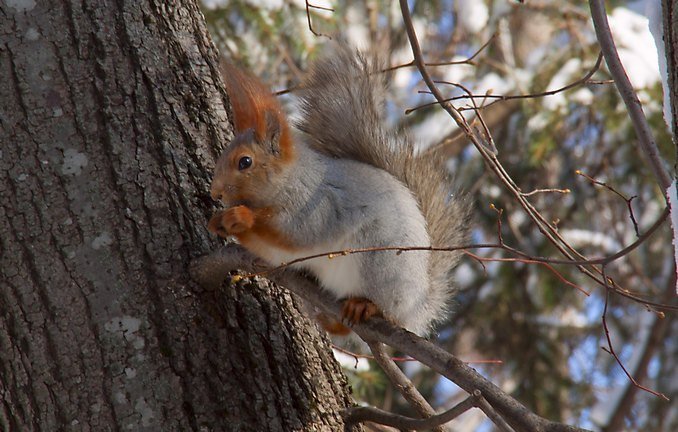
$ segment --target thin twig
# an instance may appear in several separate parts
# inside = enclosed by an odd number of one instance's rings
[[[367,342],[374,356],[374,360],[378,363],[391,382],[401,394],[418,413],[424,418],[430,418],[436,416],[436,412],[433,408],[419,392],[411,381],[397,366],[386,353],[384,344],[377,342]],[[437,432],[443,432],[448,429],[439,425],[433,428]]]
[[[592,183],[601,186],[615,194],[625,201],[629,211],[629,215],[631,220],[637,237],[640,237],[639,227],[633,211],[632,204],[633,199],[638,198],[635,195],[630,198],[628,198],[623,194],[611,186],[604,182],[599,181],[591,177],[579,170],[576,170],[575,173],[583,177]]]
[[[635,349],[640,349],[639,360],[636,364],[633,375],[637,381],[643,380],[647,375],[648,366],[659,347],[663,346],[667,333],[671,327],[672,321],[676,319],[676,315],[655,314],[653,317],[653,322],[649,327],[645,340],[641,347],[635,347]],[[624,420],[628,414],[630,409],[633,404],[634,397],[639,389],[630,382],[629,382],[618,401],[618,403],[605,425],[601,425],[601,430],[608,431],[615,431],[623,428]],[[670,278],[664,289],[663,301],[671,301],[675,296],[675,287],[676,280],[675,276]]]
[[[470,101],[477,120],[480,122],[483,128],[484,136],[486,143],[494,155],[498,154],[498,151],[494,142],[492,136],[488,127],[484,119],[481,114],[480,109],[476,103],[475,99],[471,97]],[[472,94],[468,88],[461,84],[457,83],[452,83],[452,85],[460,89],[470,96]],[[485,99],[482,102],[483,106],[485,103]]]
[[[571,193],[571,189],[569,189],[568,189],[546,188],[548,189],[537,189],[530,192],[524,193],[521,192],[522,196],[526,197],[542,193],[554,193],[567,194]]]
[[[575,261],[575,257],[581,260],[586,258],[569,244],[552,224],[522,195],[515,182],[508,173],[490,148],[476,135],[458,109],[444,99],[431,77],[426,68],[421,49],[416,34],[410,13],[407,0],[399,0],[400,7],[407,33],[415,60],[416,65],[425,83],[435,98],[454,120],[462,131],[479,152],[490,169],[511,193],[516,200],[537,226],[539,230],[567,259]],[[600,276],[601,270],[593,265],[589,268],[588,264],[576,265],[580,271],[603,287],[606,282],[602,280]],[[623,295],[623,291],[616,288],[615,292]]]
[[[603,53],[600,53],[593,68],[589,70],[585,76],[577,80],[558,89],[546,91],[538,93],[518,95],[497,95],[487,94],[481,95],[467,94],[444,99],[445,102],[449,102],[464,99],[498,99],[488,104],[482,106],[483,109],[493,105],[499,102],[511,100],[537,98],[549,96],[569,90],[580,85],[588,83],[590,78],[599,70],[603,57]],[[416,110],[439,104],[440,102],[436,101],[431,103],[422,104],[407,110],[404,113],[408,114]],[[449,81],[437,80],[433,83],[452,85],[458,85]]]
[[[374,356],[366,354],[360,354],[353,352],[334,344],[331,345],[333,349],[349,356],[353,357],[357,360],[362,358],[367,359],[375,360]],[[462,360],[467,364],[503,364],[503,360]],[[418,360],[414,358],[410,357],[389,357],[394,362],[417,362]]]
[[[463,60],[452,61],[442,62],[436,62],[426,63],[426,67],[427,66],[435,67],[440,66],[458,65],[465,64],[473,64],[473,60],[495,39],[497,34],[495,33],[474,53],[469,57]],[[388,72],[396,70],[403,68],[415,66],[414,60],[407,63],[397,65],[386,68],[381,70],[381,72]]]
[[[395,427],[401,430],[423,430],[435,428],[454,419],[465,412],[475,407],[477,402],[475,395],[472,395],[450,409],[438,415],[424,419],[415,419],[395,414],[373,407],[354,407],[347,409],[344,415],[344,419],[347,424],[353,424],[368,421],[390,426]]]
[[[464,253],[468,255],[478,261],[507,262],[520,262],[528,264],[537,264],[541,265],[545,267],[555,276],[563,283],[576,289],[587,296],[591,295],[590,293],[578,285],[568,280],[563,276],[551,265],[542,261],[526,259],[524,258],[511,258],[489,257],[481,257],[465,250]]]
[[[332,39],[331,37],[325,34],[317,32],[313,29],[310,14],[310,8],[325,10],[334,12],[334,9],[310,4],[308,0],[305,0],[305,7],[307,19],[308,27],[313,34],[318,37],[327,37],[328,39]]]
[[[662,393],[655,391],[644,386],[637,382],[634,377],[630,374],[621,361],[615,351],[612,343],[606,319],[609,301],[609,294],[612,289],[607,289],[604,307],[602,318],[602,323],[607,342],[607,347],[600,347],[605,351],[614,357],[615,360],[620,367],[634,386],[655,396],[662,398],[667,401],[671,400],[667,396]],[[604,280],[608,280],[605,274],[605,265],[602,269]]]
[[[260,276],[267,276],[291,266],[313,259],[324,257],[331,259],[358,253],[368,253],[382,251],[394,251],[398,253],[416,251],[447,252],[462,251],[474,259],[476,255],[468,252],[469,249],[484,249],[488,248],[501,249],[524,259],[516,261],[523,262],[581,266],[585,265],[608,264],[630,253],[646,240],[661,227],[668,217],[670,208],[666,207],[655,223],[633,243],[611,256],[578,260],[570,259],[565,260],[543,257],[535,257],[514,248],[503,243],[503,239],[499,236],[500,243],[472,244],[453,247],[409,246],[371,247],[349,249],[325,252],[298,258],[271,268],[267,268],[241,277],[246,278]],[[615,285],[611,289],[618,294],[629,299],[658,309],[673,310],[678,310],[677,306],[670,305],[653,302],[634,295],[625,290],[619,288]],[[486,261],[501,261],[501,258],[482,258]],[[484,266],[482,259],[479,263]]]
[[[641,151],[645,156],[664,194],[672,182],[671,176],[666,169],[646,118],[643,112],[641,104],[635,92],[620,60],[616,46],[610,30],[604,3],[602,0],[589,0],[592,18],[597,37],[608,67],[627,109],[637,136]]]

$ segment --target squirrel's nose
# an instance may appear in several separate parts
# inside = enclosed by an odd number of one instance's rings
[[[211,193],[211,197],[214,201],[218,201],[221,199],[222,195],[223,194],[219,191],[215,189],[212,189],[210,195]]]

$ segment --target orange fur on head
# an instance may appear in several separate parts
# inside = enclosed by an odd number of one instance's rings
[[[235,131],[241,133],[251,128],[259,139],[265,138],[267,125],[266,116],[267,112],[274,115],[280,127],[280,148],[283,158],[291,154],[291,140],[289,126],[281,105],[273,94],[262,82],[233,65],[223,61],[221,63],[222,75],[232,106]]]

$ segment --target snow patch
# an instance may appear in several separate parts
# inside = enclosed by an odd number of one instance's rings
[[[226,4],[226,0],[202,0],[202,6],[208,9],[215,9],[221,7],[222,7]]]
[[[364,49],[368,48],[369,39],[369,29],[364,24],[364,13],[361,5],[358,7],[354,6],[347,9],[346,16],[347,22],[351,24],[346,27],[345,35],[350,46],[360,49]]]
[[[368,360],[364,358],[357,358],[334,349],[333,348],[333,353],[335,358],[343,368],[348,369],[354,370],[357,372],[361,372],[368,371],[370,368]]]
[[[665,46],[663,36],[663,23],[661,2],[648,1],[646,5],[646,13],[649,23],[649,29],[654,39],[658,57],[658,62],[663,92],[663,113],[665,122],[669,130],[673,135],[672,126],[672,113],[669,94],[668,73]]]
[[[489,19],[489,12],[485,3],[475,0],[457,0],[455,4],[460,26],[469,33],[478,33],[486,27]]]
[[[497,95],[506,94],[513,90],[513,84],[506,79],[493,72],[492,72],[485,75],[474,87],[474,93],[479,94],[492,94]]]
[[[572,93],[569,98],[570,100],[578,103],[584,106],[589,106],[593,104],[594,96],[591,90],[587,88],[580,88],[580,89]]]
[[[316,6],[331,9],[336,7],[335,1],[327,0],[315,0],[308,3]],[[328,10],[317,8],[310,8],[312,13],[323,17],[328,18],[332,16],[334,12]],[[304,10],[306,6],[306,2],[303,0],[293,0],[292,3],[298,8]],[[305,13],[303,19],[306,20]]]
[[[444,80],[449,82],[456,83],[462,83],[470,77],[474,76],[477,72],[475,66],[465,63],[464,64],[452,65],[446,68],[443,77]],[[452,61],[458,62],[467,60],[467,57],[457,55],[452,58]]]
[[[658,57],[654,39],[650,31],[648,19],[624,7],[615,8],[609,18],[609,24],[617,46],[620,59],[632,84],[635,89],[647,88],[660,80]]]
[[[395,71],[391,82],[391,86],[395,88],[401,89],[405,89],[410,84],[413,75],[411,71],[406,70],[406,68],[402,68]]]
[[[559,89],[571,83],[572,79],[581,71],[581,61],[576,58],[572,58],[565,63],[561,68],[553,77],[547,86],[547,90],[551,91]],[[567,100],[563,92],[560,92],[545,98],[543,104],[545,108],[551,111],[555,111],[567,105]]]
[[[606,252],[614,252],[622,248],[618,241],[608,235],[598,232],[594,232],[589,230],[577,229],[565,229],[561,231],[562,237],[575,248],[591,246],[600,248]]]
[[[543,111],[538,113],[532,117],[528,120],[527,125],[528,130],[538,132],[542,130],[548,126],[549,120],[545,113]]]
[[[674,258],[676,262],[676,269],[678,269],[678,186],[675,178],[674,180],[667,190],[666,193],[669,199],[671,221],[672,225],[673,238],[674,252]],[[678,280],[677,278],[676,287],[676,292],[678,295]]]
[[[463,262],[456,268],[455,273],[455,280],[456,284],[460,287],[469,287],[474,280],[476,273],[472,267],[466,262]]]
[[[416,136],[419,143],[425,148],[440,141],[458,127],[445,111],[439,110],[429,116],[419,124],[412,128],[412,136]]]
[[[283,6],[283,0],[247,0],[244,2],[256,8],[267,10],[280,10]]]

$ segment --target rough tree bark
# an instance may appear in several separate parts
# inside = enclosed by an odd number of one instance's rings
[[[190,279],[186,270],[191,259],[218,247],[204,227],[213,207],[206,191],[215,156],[230,134],[225,95],[218,74],[214,50],[195,1],[58,1],[10,0],[0,3],[0,377],[0,430],[153,430],[342,430],[341,410],[351,403],[346,382],[317,328],[300,316],[291,295],[265,283],[232,286],[213,291],[200,290]]]

